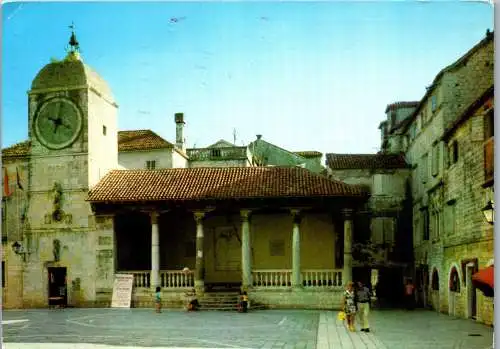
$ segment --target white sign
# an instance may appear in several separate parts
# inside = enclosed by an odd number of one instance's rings
[[[112,297],[111,308],[130,308],[131,304],[131,300],[133,284],[133,274],[116,274],[115,277]]]

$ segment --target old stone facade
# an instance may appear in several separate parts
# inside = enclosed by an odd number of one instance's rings
[[[492,177],[493,141],[492,127],[493,123],[493,69],[494,59],[493,34],[488,32],[485,38],[457,61],[444,69],[438,74],[420,102],[401,102],[388,106],[388,110],[404,106],[414,110],[397,123],[396,128],[390,127],[390,118],[382,123],[382,152],[394,150],[404,151],[407,162],[411,165],[411,190],[413,225],[413,238],[415,273],[414,277],[418,288],[418,301],[420,305],[432,307],[438,311],[461,317],[475,318],[479,321],[489,324],[493,322],[492,300],[473,288],[471,278],[472,274],[489,263],[493,257],[493,227],[485,221],[482,211],[488,201],[493,201]]]
[[[404,276],[408,274],[412,261],[410,257],[411,242],[408,238],[411,233],[411,227],[408,223],[411,218],[411,213],[408,200],[408,180],[411,170],[405,160],[404,156],[400,154],[380,153],[382,154],[326,154],[327,173],[329,177],[349,184],[363,186],[371,195],[364,208],[357,213],[354,222],[355,230],[353,251],[355,272],[355,279],[363,281],[376,289],[379,299],[390,300],[398,300],[401,295],[401,288],[395,285],[402,285]]]
[[[367,187],[371,194],[365,210],[371,218],[371,226],[356,230],[358,242],[377,240],[377,219],[400,215],[399,223],[409,223],[405,228],[397,231],[396,236],[406,237],[404,243],[398,247],[399,251],[413,256],[413,260],[405,260],[414,267],[403,271],[404,276],[412,277],[418,287],[417,300],[419,305],[457,316],[476,319],[487,324],[493,323],[492,300],[473,288],[471,275],[491,262],[493,257],[493,227],[484,218],[482,210],[488,202],[493,203],[493,72],[494,58],[493,33],[488,32],[485,38],[459,59],[439,73],[421,101],[397,102],[387,106],[385,120],[380,124],[381,136],[381,151],[377,154],[326,154],[328,175],[338,180]],[[386,250],[377,256],[386,267],[391,261]],[[392,161],[401,156],[399,168]]]

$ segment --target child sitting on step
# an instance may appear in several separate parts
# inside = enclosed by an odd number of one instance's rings
[[[187,310],[189,311],[193,311],[198,310],[199,306],[199,303],[196,296],[196,290],[193,288],[191,291],[186,294],[188,301]]]

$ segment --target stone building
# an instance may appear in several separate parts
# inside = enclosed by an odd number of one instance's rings
[[[493,161],[494,89],[492,85],[459,116],[443,135],[442,139],[446,149],[450,149],[444,168],[443,190],[445,205],[444,209],[443,250],[442,278],[447,277],[442,291],[434,289],[440,286],[439,282],[431,283],[431,292],[434,296],[432,305],[436,308],[455,316],[470,318],[489,324],[493,324],[493,298],[485,296],[472,286],[472,275],[480,269],[490,265],[494,256],[494,227],[486,221],[482,211],[488,203],[494,203],[493,182]],[[439,278],[439,271],[435,265],[431,277]],[[431,242],[442,238],[432,235]]]
[[[199,149],[186,149],[184,135],[184,115],[175,114],[176,142],[172,144],[150,130],[117,131],[118,106],[106,81],[82,61],[74,33],[68,55],[63,61],[54,61],[42,68],[33,81],[28,96],[29,140],[2,150],[4,178],[2,259],[3,281],[3,306],[7,308],[42,307],[57,303],[79,306],[107,305],[110,301],[114,276],[117,272],[134,274],[133,305],[140,306],[152,304],[151,288],[161,285],[167,305],[180,305],[185,292],[195,286],[202,295],[215,287],[246,287],[252,300],[272,306],[338,307],[344,282],[352,278],[352,215],[369,197],[362,188],[326,178],[298,165],[309,161],[317,167],[321,154],[308,152],[298,156],[279,148],[295,160],[290,164],[271,147],[266,152],[273,165],[288,165],[272,167],[258,162],[250,150],[259,147],[237,147],[223,140],[205,149],[211,154],[205,159]]]
[[[354,220],[353,271],[355,279],[364,281],[376,288],[378,298],[386,300],[398,300],[401,295],[401,290],[394,285],[403,285],[403,277],[408,275],[411,264],[411,242],[408,238],[411,234],[411,208],[409,204],[408,180],[411,170],[402,154],[378,153],[380,154],[326,154],[326,161],[328,177],[346,183],[354,185],[360,185],[370,192],[370,197],[363,208],[356,213]]]
[[[413,232],[414,254],[416,270],[416,280],[420,289],[421,302],[443,312],[469,317],[475,316],[475,310],[464,311],[457,299],[463,299],[473,292],[467,278],[470,273],[466,266],[471,263],[473,268],[483,265],[493,256],[492,240],[489,247],[483,250],[488,244],[482,241],[482,235],[492,229],[482,218],[481,208],[485,207],[484,190],[480,187],[485,182],[483,167],[484,152],[483,145],[483,124],[481,116],[465,123],[469,127],[469,138],[462,138],[467,132],[456,130],[457,120],[462,120],[465,114],[493,85],[493,73],[494,57],[493,34],[488,32],[485,38],[454,63],[444,69],[438,74],[415,110],[402,128],[408,136],[406,155],[408,162],[412,164]],[[483,322],[491,322],[491,316],[476,314]],[[449,142],[451,132],[457,132],[457,140]],[[485,308],[477,302],[477,311]],[[462,287],[456,288],[459,279]],[[477,300],[483,301],[480,295]]]

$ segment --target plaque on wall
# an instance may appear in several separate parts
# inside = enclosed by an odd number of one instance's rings
[[[113,289],[112,299],[111,306],[113,308],[130,308],[131,304],[132,291],[133,285],[133,274],[116,274]]]
[[[237,271],[241,270],[241,242],[237,230],[233,227],[217,227],[214,234],[215,270],[220,271]]]

